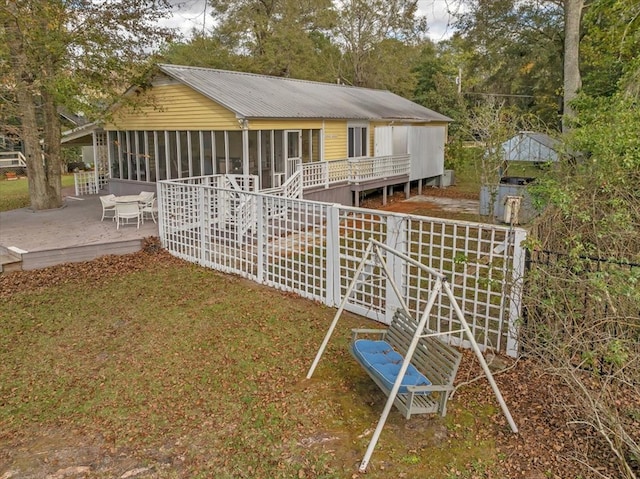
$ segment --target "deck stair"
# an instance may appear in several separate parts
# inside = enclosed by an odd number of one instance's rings
[[[20,252],[14,251],[10,248],[5,248],[0,246],[0,274],[22,270],[22,257]]]
[[[0,168],[27,168],[26,160],[22,152],[16,151],[12,151],[8,152],[0,152]]]

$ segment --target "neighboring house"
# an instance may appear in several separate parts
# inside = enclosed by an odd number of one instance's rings
[[[557,162],[559,158],[559,151],[561,144],[559,140],[553,138],[546,134],[526,131],[522,131],[502,144],[505,161],[516,161],[542,163],[547,162]]]
[[[203,68],[159,64],[157,73],[146,89],[131,88],[126,95],[145,95],[142,107],[132,108],[123,106],[113,109],[112,121],[103,125],[110,172],[109,191],[122,194],[160,180],[218,174],[257,175],[260,189],[279,188],[299,170],[304,175],[304,197],[347,204],[358,203],[360,192],[397,184],[408,186],[410,181],[420,181],[440,177],[444,170],[444,148],[449,118],[387,91]]]
[[[19,134],[20,128],[16,125],[11,132],[0,130],[0,168],[24,170],[27,168],[26,161],[24,154],[24,146]],[[87,121],[84,117],[71,113],[62,107],[58,107],[57,109],[61,124],[65,127],[78,127],[87,123]]]

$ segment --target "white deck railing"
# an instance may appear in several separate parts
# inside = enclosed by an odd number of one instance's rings
[[[18,151],[13,151],[11,152],[0,152],[0,168],[27,168],[26,159],[22,153]]]
[[[410,171],[410,155],[394,155],[390,156],[357,158],[322,161],[302,164],[303,177],[302,182],[304,188],[323,186],[327,188],[333,184],[338,183],[360,184],[367,181],[380,180],[397,176],[408,175]]]
[[[207,181],[190,179],[158,182],[159,232],[163,246],[173,255],[214,269],[243,276],[264,284],[318,301],[333,307],[339,305],[371,237],[447,275],[452,289],[481,347],[517,355],[517,323],[520,317],[520,304],[525,255],[522,243],[527,234],[523,229],[406,215],[289,198],[248,191],[242,191],[206,186]],[[399,303],[380,266],[372,262],[363,273],[368,283],[353,293],[346,307],[350,311],[386,323]],[[415,314],[424,309],[432,282],[416,268],[390,257],[388,265],[408,307]],[[438,332],[459,330],[455,312],[446,299],[442,298],[433,306],[429,327]],[[449,335],[453,343],[468,346],[462,333]]]
[[[289,198],[302,198],[303,191],[302,186],[302,176],[301,171],[296,171],[282,186],[271,188],[261,190],[261,193]]]
[[[109,178],[108,174],[106,172],[94,171],[80,171],[74,173],[74,177],[75,195],[78,196],[99,194],[100,190],[105,189],[108,184]]]

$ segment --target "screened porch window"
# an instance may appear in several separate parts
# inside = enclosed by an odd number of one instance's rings
[[[243,145],[244,137],[242,131],[203,131],[199,130],[185,131],[155,130],[157,131],[112,131],[108,132],[112,178],[151,182],[195,176],[217,174],[243,174]],[[247,137],[249,174],[260,175],[263,188],[271,187],[275,175],[284,182],[285,158],[301,158],[303,162],[318,161],[322,158],[322,132],[318,129],[305,129],[303,130],[259,130],[249,131]],[[301,138],[300,145],[297,138]]]

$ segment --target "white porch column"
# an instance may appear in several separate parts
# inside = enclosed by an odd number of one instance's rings
[[[242,159],[243,159],[242,163],[243,175],[250,175],[249,154],[249,135],[248,124],[245,119],[242,126],[243,127],[242,134]]]

